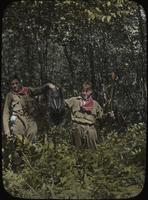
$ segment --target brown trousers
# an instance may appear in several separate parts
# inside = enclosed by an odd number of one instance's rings
[[[97,137],[97,133],[94,125],[90,125],[86,124],[86,125],[73,122],[72,127],[72,137],[73,143],[76,147],[85,148],[93,149],[97,149],[97,142],[98,138]]]
[[[23,143],[27,138],[28,142],[35,143],[36,139],[37,131],[37,126],[36,122],[32,117],[19,115],[18,117],[18,114],[14,123],[10,125],[10,128],[11,132],[14,136],[13,140],[8,140],[8,141],[5,152],[7,152],[7,154],[4,153],[4,163],[5,167],[8,167],[10,165],[12,170],[16,170],[16,171],[21,169],[21,165],[23,162],[22,158],[22,153],[23,149],[18,148],[17,150],[18,140],[22,139],[21,140]],[[7,156],[11,155],[11,157],[10,158]]]
[[[10,128],[12,132],[15,136],[24,136],[31,142],[35,142],[37,133],[37,126],[36,122],[32,117],[26,116],[17,116],[15,123],[13,125],[12,124]]]

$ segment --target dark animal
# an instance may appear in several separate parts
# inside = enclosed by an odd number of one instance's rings
[[[46,92],[45,97],[46,104],[47,108],[47,113],[49,121],[51,121],[54,125],[58,125],[62,123],[63,121],[63,120],[65,113],[65,105],[63,96],[61,88],[54,88],[56,89],[51,89]]]

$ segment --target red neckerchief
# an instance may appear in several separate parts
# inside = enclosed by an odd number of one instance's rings
[[[19,95],[23,94],[25,95],[29,94],[29,88],[27,87],[22,87],[18,92],[12,91],[14,94],[19,94],[17,95],[21,94]]]
[[[85,111],[92,112],[94,102],[91,94],[89,93],[85,93],[86,96],[88,96],[88,98],[86,98],[86,100],[82,98],[80,100],[80,108],[81,108]]]

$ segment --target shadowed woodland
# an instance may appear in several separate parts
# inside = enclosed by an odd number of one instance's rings
[[[94,152],[90,150],[76,150],[71,144],[71,134],[70,113],[66,110],[62,125],[54,126],[47,118],[45,105],[41,105],[41,97],[36,98],[36,117],[38,124],[39,130],[37,143],[33,145],[18,138],[18,142],[15,147],[19,149],[22,153],[23,166],[16,173],[11,170],[9,165],[5,166],[7,158],[3,167],[3,181],[5,189],[14,196],[25,198],[46,198],[85,199],[128,198],[138,195],[142,190],[144,185],[146,137],[146,115],[147,85],[146,68],[147,64],[146,59],[146,19],[144,9],[138,4],[133,1],[121,0],[104,1],[100,0],[89,1],[81,0],[27,1],[23,1],[10,3],[4,11],[2,27],[2,78],[1,82],[2,100],[2,109],[4,102],[5,96],[9,90],[10,75],[17,73],[25,86],[36,87],[48,82],[52,82],[61,87],[65,98],[79,95],[82,83],[87,80],[92,81],[94,92],[94,97],[103,108],[105,112],[114,111],[115,115],[115,120],[98,121],[96,126],[99,139],[98,150]],[[9,159],[11,159],[11,145],[7,146],[4,142],[4,160],[10,154]],[[116,73],[116,80],[112,80],[112,72]],[[109,99],[110,95],[110,104],[107,103]]]

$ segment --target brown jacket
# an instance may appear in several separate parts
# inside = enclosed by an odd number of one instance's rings
[[[9,121],[11,116],[14,115],[18,116],[21,120],[22,117],[22,120],[24,116],[26,116],[31,118],[34,110],[34,96],[39,95],[45,92],[48,87],[46,86],[48,85],[43,85],[45,86],[34,88],[29,87],[29,94],[16,94],[12,92],[14,91],[10,91],[6,96],[3,112],[3,124],[4,132],[6,132],[10,130],[9,125]]]
[[[71,118],[73,122],[75,122],[87,124],[95,124],[96,120],[97,119],[102,118],[103,114],[103,111],[100,105],[94,100],[93,100],[94,102],[93,109],[91,113],[92,114],[87,114],[86,112],[82,113],[80,110],[80,107],[79,102],[81,97],[73,97],[69,99],[66,99],[65,101],[66,105],[71,109]]]

